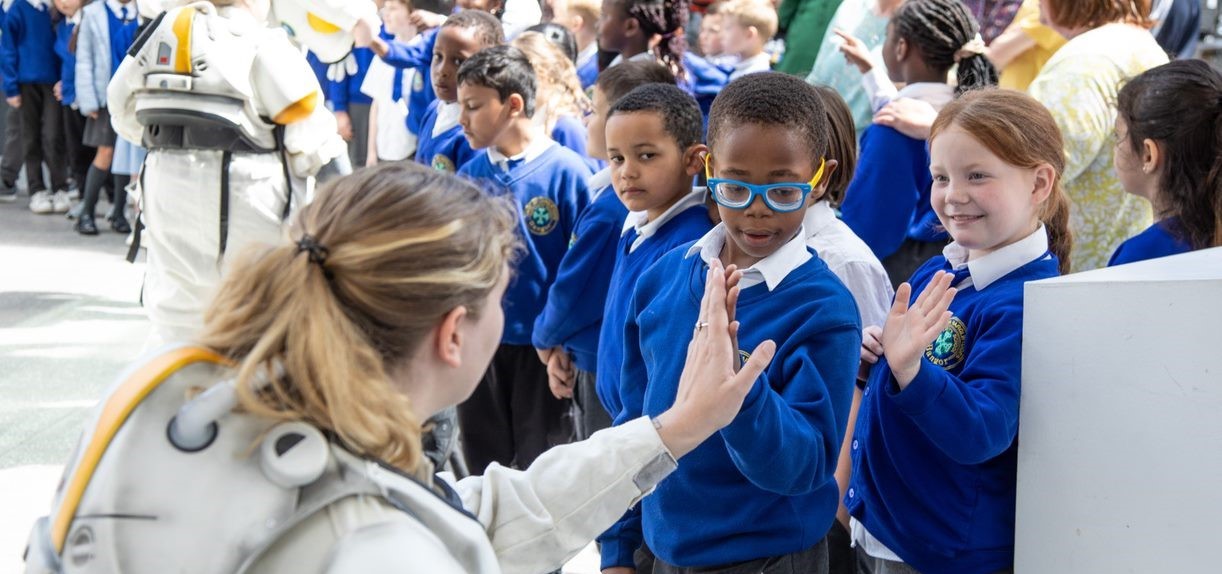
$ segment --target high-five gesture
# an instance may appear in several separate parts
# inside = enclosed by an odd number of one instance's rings
[[[908,302],[911,294],[911,286],[904,282],[897,291],[893,305],[885,324],[881,341],[884,354],[900,389],[904,389],[914,379],[920,368],[922,356],[926,348],[946,327],[952,314],[948,309],[957,291],[951,287],[952,274],[939,271],[910,307]]]

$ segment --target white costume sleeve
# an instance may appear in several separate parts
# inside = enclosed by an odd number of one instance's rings
[[[312,175],[325,164],[346,151],[346,146],[338,134],[334,117],[324,106],[324,98],[317,80],[300,50],[292,44],[282,30],[270,31],[259,45],[250,73],[251,84],[258,99],[258,106],[277,122],[285,126],[285,144],[294,173],[303,177]]]
[[[598,432],[585,441],[549,449],[524,471],[512,470],[493,464],[480,476],[465,478],[455,485],[464,505],[484,525],[504,574],[535,574],[557,568],[577,553],[648,493],[677,466],[648,418],[643,417],[621,426]]]
[[[138,122],[135,111],[135,100],[132,96],[134,91],[142,87],[144,79],[144,72],[137,58],[127,57],[122,62],[108,85],[107,94],[107,104],[111,119],[111,123],[117,134],[124,139],[133,142],[141,142],[143,135],[143,126]],[[162,21],[162,25],[166,25],[168,18]]]

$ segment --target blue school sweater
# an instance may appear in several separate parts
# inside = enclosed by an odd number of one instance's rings
[[[1192,251],[1192,247],[1187,240],[1183,238],[1178,217],[1172,217],[1154,224],[1139,234],[1123,242],[1114,253],[1107,266],[1113,266],[1151,259],[1169,256]]]
[[[433,129],[437,122],[439,107],[445,103],[435,99],[425,112],[419,132],[415,161],[438,170],[454,173],[475,157],[476,153],[470,146],[460,125],[456,124],[451,128],[434,136]]]
[[[581,120],[574,116],[565,114],[558,117],[551,134],[552,139],[561,145],[575,152],[582,157],[589,167],[596,172],[604,168],[606,163],[602,161],[588,156],[587,152],[588,132]]]
[[[713,566],[803,551],[819,542],[830,528],[838,505],[839,490],[833,474],[846,425],[860,353],[861,329],[859,314],[852,295],[816,255],[789,273],[771,292],[764,283],[741,290],[736,317],[740,322],[739,349],[750,351],[769,338],[778,344],[775,358],[753,386],[733,422],[685,456],[678,469],[639,505],[639,518],[646,543],[658,558],[681,567]],[[673,406],[705,285],[707,266],[698,254],[687,255],[689,244],[671,251],[639,279],[626,325],[623,380],[648,381],[641,403],[627,404],[615,421],[617,425],[642,415],[656,416]],[[603,567],[632,565],[632,553],[641,541],[630,524],[633,510],[602,537]]]
[[[137,7],[134,1],[122,6],[119,13],[112,10],[110,5],[105,5],[106,11],[110,46],[111,76],[113,77],[117,71],[134,41],[139,24],[136,14]],[[123,14],[127,16],[126,20],[122,19]]]
[[[403,43],[393,40],[388,40],[388,53],[382,60],[397,68],[413,68],[417,70],[408,100],[408,108],[407,127],[410,132],[419,136],[423,133],[420,129],[427,110],[436,98],[431,82],[431,62],[437,35],[439,29],[435,28],[420,34],[407,43]]]
[[[57,24],[56,31],[55,53],[59,56],[61,63],[60,75],[62,100],[60,105],[71,106],[75,101],[75,69],[76,61],[75,54],[69,50],[69,45],[75,26],[65,18]]]
[[[356,73],[345,76],[342,80],[329,83],[330,99],[335,112],[346,112],[351,104],[370,104],[373,100],[360,90],[374,55],[370,48],[354,48],[352,53],[357,62],[358,68]]]
[[[871,249],[880,260],[894,254],[906,238],[927,242],[945,241],[947,237],[930,204],[931,175],[929,169],[930,158],[925,141],[907,137],[891,127],[872,125],[866,129],[862,137],[858,166],[841,206],[842,219]]]
[[[600,332],[597,360],[597,377],[596,390],[602,405],[614,420],[623,408],[619,381],[625,348],[623,328],[630,311],[631,298],[638,280],[650,267],[670,251],[683,244],[699,239],[713,227],[706,207],[702,204],[690,207],[677,214],[657,229],[655,233],[640,244],[637,249],[630,251],[631,246],[638,236],[634,228],[623,232],[618,242],[604,313],[604,320]]]
[[[576,230],[578,217],[590,202],[590,192],[586,183],[591,173],[578,155],[558,145],[552,145],[538,157],[504,172],[490,160],[487,151],[482,151],[459,171],[462,175],[485,182],[495,193],[511,193],[521,209],[520,231],[527,251],[515,264],[515,274],[504,296],[505,324],[501,342],[510,345],[532,345],[532,334],[536,320],[544,308],[551,285],[556,281],[561,262],[568,250],[570,239]]]
[[[536,348],[551,348],[562,345],[573,357],[577,368],[587,372],[596,372],[599,335],[603,322],[603,313],[611,280],[619,240],[628,211],[609,185],[599,193],[577,220],[576,230],[570,239],[568,249],[560,263],[555,280],[548,293],[546,305],[534,324],[533,343]]]
[[[689,52],[685,52],[682,61],[686,77],[680,87],[691,93],[700,106],[704,123],[704,129],[707,129],[707,123],[712,103],[716,96],[729,82],[730,70],[722,68],[703,58]]]
[[[327,73],[329,65],[321,61],[315,53],[311,51],[307,51],[306,56],[307,61],[318,82],[322,92],[326,101],[330,101],[331,82],[327,77]]]
[[[1059,276],[1057,258],[1047,254],[1011,272],[979,292],[973,285],[959,290],[950,308],[955,316],[946,331],[926,350],[919,373],[906,389],[900,393],[884,357],[874,366],[864,394],[851,444],[854,475],[844,501],[849,511],[873,535],[908,564],[926,574],[986,574],[1013,566],[1017,439],[1019,406],[1024,282]],[[936,272],[952,268],[943,256],[933,257],[910,278],[914,301]]]
[[[25,0],[15,0],[9,8],[3,20],[3,33],[0,37],[0,73],[3,77],[3,89],[6,97],[19,96],[21,84],[53,84],[60,81],[61,63],[55,51],[56,34],[51,21],[50,9],[45,5],[41,10]]]
[[[591,58],[577,68],[576,72],[583,90],[589,90],[596,82],[599,74],[598,63],[598,58],[596,53],[595,57]]]

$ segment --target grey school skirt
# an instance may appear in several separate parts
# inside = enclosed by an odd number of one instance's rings
[[[118,137],[111,124],[111,118],[106,108],[102,108],[98,111],[97,118],[87,117],[85,128],[83,134],[83,143],[88,146],[93,147],[114,147]]]

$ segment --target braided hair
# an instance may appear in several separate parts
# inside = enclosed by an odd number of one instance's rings
[[[919,47],[927,65],[936,70],[948,70],[958,63],[956,96],[968,90],[998,84],[998,72],[983,54],[983,44],[977,44],[980,49],[973,51],[967,49],[979,36],[979,24],[960,0],[912,0],[903,4],[897,9],[892,18],[895,34]]]
[[[687,43],[684,30],[687,24],[690,7],[688,0],[621,0],[626,14],[638,21],[646,37],[661,36],[660,41],[653,50],[656,58],[678,78],[682,79],[684,75],[683,57],[687,49]]]

